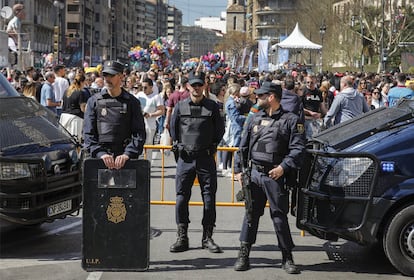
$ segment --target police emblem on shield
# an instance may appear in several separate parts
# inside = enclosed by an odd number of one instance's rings
[[[126,213],[126,208],[124,203],[123,202],[123,198],[121,197],[115,196],[117,197],[111,197],[110,200],[110,204],[108,205],[107,212],[106,210],[108,220],[114,223],[119,223],[123,221],[125,221]]]
[[[101,115],[104,116],[108,115],[107,114],[107,112],[106,108],[103,108],[101,111]]]

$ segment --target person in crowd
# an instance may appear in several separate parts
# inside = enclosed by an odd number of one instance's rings
[[[8,45],[9,49],[15,52],[17,52],[17,50],[19,46],[19,39],[21,42],[22,34],[22,29],[21,31],[22,22],[25,18],[26,17],[24,4],[18,3],[14,5],[12,9],[14,16],[9,22],[7,26],[6,31],[7,32],[9,36]]]
[[[300,97],[294,92],[295,88],[295,83],[293,77],[289,76],[285,79],[284,83],[285,87],[282,91],[282,97],[281,102],[280,100],[283,109],[289,112],[293,113],[299,117],[299,122],[304,125],[305,119],[305,115],[303,105],[303,103]]]
[[[184,76],[181,76],[178,81],[178,85],[179,89],[174,91],[169,97],[168,100],[166,110],[165,128],[169,129],[171,118],[173,111],[174,108],[178,102],[187,98],[191,95],[190,94],[187,88],[188,80],[188,78]]]
[[[36,100],[40,103],[41,91],[42,85],[43,87],[43,82],[40,80],[44,78],[43,77],[40,72],[36,71],[35,71],[32,76],[33,82],[36,88]]]
[[[150,145],[154,145],[154,139],[157,128],[156,120],[159,116],[163,115],[164,111],[164,103],[159,94],[155,94],[153,91],[153,81],[148,78],[144,78],[141,84],[143,89],[143,91],[137,93],[135,97],[139,99],[141,105],[144,118],[145,122],[146,136],[145,144]],[[151,161],[152,165],[155,158],[155,153],[154,156],[151,148],[146,151],[146,158]]]
[[[84,116],[84,147],[91,157],[102,159],[106,167],[110,169],[121,169],[129,159],[136,159],[143,152],[143,148],[146,137],[144,118],[142,112],[139,100],[135,98],[122,88],[123,80],[122,74],[124,67],[122,63],[110,60],[105,62],[103,72],[105,83],[105,87],[101,92],[94,95],[89,98]]]
[[[55,73],[56,78],[54,83],[53,86],[55,95],[55,99],[57,102],[61,102],[61,105],[57,107],[57,113],[59,117],[62,111],[62,101],[64,94],[69,87],[69,81],[65,78],[66,73],[66,69],[65,65],[61,64],[57,64],[53,69]]]
[[[299,124],[299,118],[295,114],[285,111],[280,103],[282,98],[282,87],[266,80],[259,89],[255,90],[258,104],[262,109],[254,115],[246,126],[239,146],[241,155],[236,157],[235,168],[236,177],[240,182],[242,167],[251,166],[251,192],[253,207],[253,211],[249,219],[246,214],[243,221],[239,239],[241,243],[239,253],[234,267],[235,271],[244,271],[250,269],[249,255],[252,246],[256,241],[257,232],[260,218],[263,214],[267,200],[270,206],[270,214],[282,255],[282,268],[289,274],[301,273],[293,260],[292,251],[294,247],[287,216],[289,209],[289,192],[284,186],[285,174],[299,167],[301,155],[305,147],[303,124]]]
[[[388,97],[388,93],[390,89],[390,83],[384,83],[384,84],[381,89],[381,99],[383,100],[384,104],[384,106],[388,107],[389,106]]]
[[[138,94],[137,85],[136,76],[132,74],[131,74],[126,78],[126,82],[125,86],[127,91],[135,96]]]
[[[211,84],[211,91],[212,95],[216,96],[216,103],[218,104],[219,108],[220,116],[222,117],[224,124],[226,120],[225,109],[225,101],[226,85],[223,83],[225,82],[217,81],[215,83]],[[222,170],[223,170],[224,163],[223,165],[224,154],[228,152],[218,151],[217,152],[217,157],[218,165],[217,169],[221,171]],[[226,145],[224,141],[223,142],[223,138],[219,144],[219,146],[224,146]]]
[[[321,91],[316,87],[316,80],[314,76],[308,75],[305,79],[306,83],[306,87],[304,91],[302,99],[305,115],[305,124],[306,138],[309,139],[314,135],[320,132],[320,130],[322,123],[322,116],[326,114],[326,109],[324,105]]]
[[[368,83],[366,79],[360,79],[357,86],[357,91],[362,94],[368,90]]]
[[[353,78],[349,76],[345,76],[341,78],[341,91],[335,98],[330,109],[329,110],[324,119],[324,126],[327,127],[340,123],[353,118],[361,114],[369,111],[370,109],[363,95],[359,92],[353,88]]]
[[[227,145],[230,147],[237,147],[239,146],[244,123],[246,119],[246,116],[251,109],[246,107],[244,113],[239,109],[243,109],[240,103],[240,85],[237,83],[231,83],[227,89],[227,93],[228,97],[225,104],[225,108],[226,116],[228,120],[226,124],[228,131],[228,141]],[[232,176],[231,164],[232,154],[231,152],[225,152],[223,162],[223,175],[228,177]]]
[[[157,83],[158,76],[156,72],[152,69],[147,72],[147,78],[151,79],[153,82],[153,93],[156,95],[158,95],[160,91],[159,87]]]
[[[83,91],[86,78],[83,74],[77,74],[74,79],[73,82],[66,91],[63,97],[63,103],[62,112],[65,113],[75,115],[83,119],[84,117],[84,113],[86,108],[87,98]]]
[[[377,87],[373,89],[372,94],[371,106],[374,110],[375,109],[386,106],[385,105],[385,102],[384,104],[383,99],[379,87],[378,89]]]
[[[189,217],[189,201],[191,197],[191,190],[196,174],[200,183],[200,187],[204,206],[202,219],[203,233],[201,242],[202,248],[207,248],[210,252],[217,253],[222,252],[221,248],[216,244],[212,238],[216,220],[216,206],[217,174],[215,158],[215,153],[224,133],[224,124],[217,103],[205,97],[203,94],[206,85],[204,72],[192,72],[187,85],[187,89],[190,93],[190,97],[179,102],[175,107],[170,125],[170,131],[173,142],[174,151],[177,161],[176,176],[175,180],[176,184],[176,209],[177,239],[175,243],[171,245],[170,252],[183,252],[189,249],[188,231]]]
[[[389,107],[393,107],[397,105],[398,101],[403,98],[410,99],[414,97],[414,91],[411,89],[406,87],[405,82],[406,84],[407,77],[405,73],[399,73],[397,76],[396,81],[397,79],[397,85],[389,90],[388,95],[388,97]]]
[[[56,77],[54,72],[50,71],[47,71],[45,75],[45,79],[46,79],[41,89],[41,104],[52,111],[56,114],[57,114],[57,109],[55,109],[59,106],[61,106],[62,102],[60,101],[56,101],[55,96],[53,85],[54,82]]]
[[[33,82],[28,82],[23,88],[22,94],[27,97],[31,98],[37,101],[38,101],[36,97],[36,84]]]

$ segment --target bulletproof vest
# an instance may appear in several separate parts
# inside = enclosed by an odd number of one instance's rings
[[[290,133],[286,125],[286,118],[284,114],[278,120],[270,118],[256,118],[252,128],[252,135],[251,140],[253,144],[251,151],[251,158],[253,161],[271,165],[280,164],[288,152]]]
[[[197,106],[191,105],[187,102],[181,102],[179,107],[181,119],[180,128],[180,141],[186,151],[199,151],[204,150],[210,148],[213,143],[214,128],[213,124],[212,115],[212,111],[203,106]]]
[[[110,143],[116,145],[123,145],[127,139],[131,138],[131,111],[127,103],[122,103],[115,98],[111,98],[105,99],[101,97],[97,101],[97,126],[99,137],[99,141],[101,144],[106,143]]]

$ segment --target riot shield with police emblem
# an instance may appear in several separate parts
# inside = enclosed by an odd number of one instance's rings
[[[149,255],[150,217],[149,213],[150,201],[150,165],[148,160],[128,160],[124,168],[117,170],[108,170],[101,159],[86,159],[84,163],[83,194],[83,214],[82,267],[88,271],[140,271],[147,270],[149,265]]]

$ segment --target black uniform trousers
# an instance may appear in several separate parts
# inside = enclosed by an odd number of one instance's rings
[[[176,172],[176,224],[186,224],[190,223],[189,216],[189,208],[188,204],[191,197],[191,192],[195,177],[197,174],[200,185],[202,199],[204,204],[203,209],[203,213],[202,226],[215,226],[216,216],[216,208],[217,174],[216,165],[214,155],[205,155],[192,159],[186,157],[185,161],[180,157],[178,158]]]
[[[270,216],[272,220],[278,241],[278,245],[280,249],[290,251],[295,247],[291,235],[290,228],[288,222],[287,215],[289,208],[289,192],[283,188],[284,182],[284,178],[280,178],[277,180],[270,178],[267,173],[263,173],[253,169],[251,173],[251,191],[253,203],[253,208],[252,221],[249,227],[246,216],[245,215],[240,236],[240,241],[254,244],[256,241],[257,232],[260,218],[264,213],[264,209],[268,200],[270,208]]]

